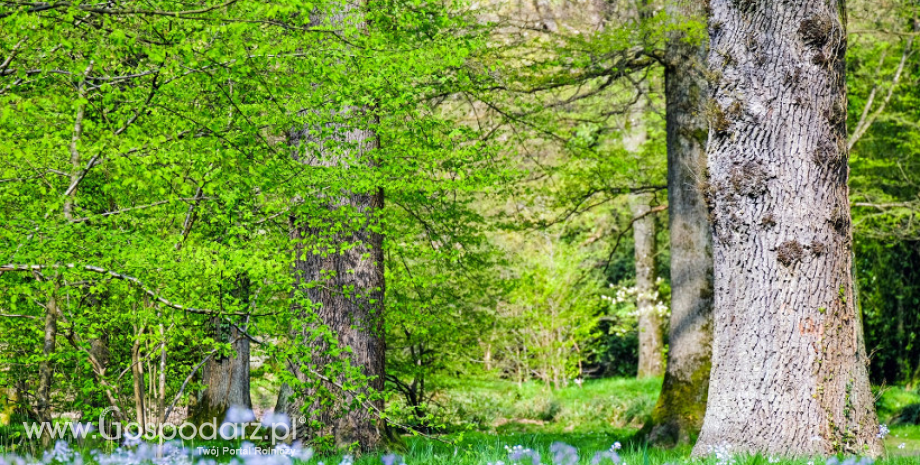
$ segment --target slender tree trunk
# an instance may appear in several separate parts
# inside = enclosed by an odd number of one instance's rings
[[[729,446],[733,452],[759,452],[771,455],[806,455],[838,452],[878,455],[881,450],[863,340],[861,318],[855,307],[851,231],[847,181],[845,57],[846,48],[845,11],[842,1],[810,2],[711,0],[709,67],[714,77],[708,149],[714,252],[714,355],[708,403],[702,431],[693,453],[704,456],[711,447]]]
[[[54,372],[51,359],[56,349],[57,325],[57,310],[56,298],[52,295],[47,303],[44,329],[43,348],[43,358],[39,366],[39,382],[37,390],[37,412],[39,416],[39,421],[50,423],[52,419],[51,393],[53,384]],[[44,446],[50,444],[52,439],[47,428],[43,430],[41,441]]]
[[[696,438],[702,426],[708,392],[712,349],[713,266],[711,232],[703,189],[706,176],[706,141],[708,126],[704,111],[708,88],[704,73],[706,64],[706,44],[688,43],[683,33],[675,33],[668,41],[666,51],[665,86],[668,165],[668,201],[670,240],[671,298],[668,357],[662,390],[652,415],[649,441],[658,444],[687,443]]]
[[[160,362],[158,374],[159,376],[159,381],[157,393],[157,405],[156,420],[158,425],[162,425],[162,423],[166,421],[163,415],[165,411],[166,362],[167,354],[167,348],[165,330],[163,323],[159,324],[159,331],[162,342],[160,356]]]
[[[662,357],[663,351],[662,318],[654,310],[655,298],[657,294],[656,277],[656,230],[655,219],[649,212],[653,198],[651,194],[644,193],[633,195],[630,200],[632,215],[635,219],[633,225],[635,252],[636,286],[638,297],[637,302],[639,351],[638,378],[660,376],[664,370]],[[630,115],[629,126],[623,141],[625,150],[640,158],[642,147],[647,139],[647,129],[644,121],[645,105],[641,96]],[[643,84],[638,90],[641,94],[648,91]]]
[[[131,353],[132,357],[132,371],[136,418],[142,432],[145,429],[146,411],[144,401],[144,385],[143,364],[140,359],[140,338],[145,330],[145,326],[141,326],[135,337],[135,341],[132,347]]]
[[[638,378],[661,376],[664,372],[663,351],[662,318],[655,308],[657,291],[656,278],[656,228],[654,216],[650,214],[652,194],[634,194],[631,204],[633,218],[638,218],[634,221],[633,228],[634,232],[637,299],[639,342],[639,359]]]

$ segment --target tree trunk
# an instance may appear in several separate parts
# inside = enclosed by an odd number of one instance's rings
[[[310,432],[298,425],[299,433],[314,437],[331,436],[340,448],[356,442],[363,451],[379,446],[385,425],[375,420],[384,407],[379,395],[359,405],[353,405],[354,399],[383,392],[385,349],[382,321],[384,289],[382,235],[373,232],[375,217],[383,202],[382,191],[372,194],[354,194],[340,199],[336,208],[351,208],[366,218],[365,225],[354,231],[337,233],[331,239],[331,244],[352,246],[330,252],[313,248],[313,243],[330,241],[328,227],[312,227],[296,219],[294,223],[296,291],[314,305],[316,321],[311,321],[309,311],[295,305],[294,312],[303,318],[304,328],[300,336],[310,353],[304,366],[291,367],[298,379],[308,387],[302,392],[291,388],[294,399],[279,399],[278,405],[294,418],[300,417],[300,409],[307,403],[307,421],[319,421],[322,427]],[[349,383],[348,376],[337,369],[343,362],[360,369],[362,375],[368,378],[367,386],[345,391],[341,386]],[[365,144],[369,150],[377,144],[372,131],[355,130],[348,133],[349,139]],[[329,354],[333,348],[317,330],[322,326],[329,327],[335,338],[334,345],[352,350],[336,355]]]
[[[142,325],[139,330],[136,330],[135,340],[131,350],[132,360],[131,370],[132,372],[136,420],[142,432],[146,429],[146,412],[144,400],[144,383],[143,364],[140,358],[140,340],[145,330],[146,326]]]
[[[202,370],[202,381],[207,387],[201,392],[191,419],[196,425],[212,421],[219,426],[223,421],[230,406],[236,406],[252,409],[250,390],[250,340],[241,332],[246,330],[228,322],[221,318],[213,318],[212,323],[215,333],[215,340],[230,343],[234,353],[230,356],[213,356],[205,364]],[[231,294],[242,308],[248,308],[250,297],[250,283],[247,275],[242,273],[237,276]]]
[[[385,374],[385,348],[383,326],[384,272],[383,263],[383,237],[379,232],[378,216],[383,206],[382,189],[353,190],[350,186],[319,200],[324,213],[309,217],[291,216],[294,251],[295,295],[293,311],[301,320],[301,328],[294,328],[307,351],[305,359],[291,362],[289,368],[297,378],[300,386],[283,386],[277,404],[296,421],[298,436],[314,440],[331,439],[337,448],[356,446],[365,451],[378,448],[387,437],[386,422],[378,417],[384,408],[382,397]],[[365,118],[365,107],[346,107],[332,115],[340,122],[327,124],[323,127],[292,131],[288,142],[297,148],[303,143],[317,148],[322,157],[312,157],[298,150],[295,156],[303,163],[319,167],[336,167],[361,166],[372,169],[376,164],[372,153],[378,148],[377,134],[366,126],[375,121],[359,122]],[[357,3],[345,3],[336,11],[327,12],[326,17],[332,24],[347,24],[350,15],[359,14]],[[304,309],[299,298],[308,301],[313,307]],[[316,137],[317,133],[328,133],[331,128],[331,135]],[[322,328],[329,328],[331,335],[325,334]],[[348,373],[348,366],[357,372]]]
[[[56,349],[57,325],[57,309],[56,300],[53,295],[47,302],[44,328],[43,349],[43,358],[39,366],[39,381],[37,391],[37,406],[36,410],[39,416],[38,421],[51,423],[52,417],[51,392],[53,383],[54,373],[51,359]],[[51,438],[47,433],[42,436],[43,444],[50,443]]]
[[[699,434],[706,408],[712,353],[712,313],[713,291],[712,239],[702,181],[706,176],[706,136],[709,128],[703,110],[708,88],[704,73],[706,60],[706,44],[687,43],[683,33],[677,33],[668,40],[666,51],[665,84],[667,144],[668,158],[668,201],[670,240],[671,298],[668,357],[662,390],[652,415],[649,442],[667,445],[690,442]]]
[[[714,78],[708,150],[714,253],[714,352],[707,411],[694,455],[705,455],[712,447],[729,446],[733,452],[758,452],[770,455],[806,455],[839,452],[878,455],[881,450],[859,314],[855,308],[851,229],[847,181],[845,57],[846,48],[845,13],[842,1],[804,2],[713,0],[711,4],[709,67]]]
[[[638,378],[661,376],[664,370],[662,357],[663,351],[662,319],[655,307],[657,293],[656,274],[656,228],[654,215],[650,214],[652,194],[634,194],[631,204],[632,213],[635,220],[633,226],[634,234],[637,301],[639,341],[639,359]]]
[[[215,326],[219,327],[220,338],[230,342],[235,354],[228,356],[213,356],[207,361],[202,369],[202,383],[208,385],[202,392],[197,402],[191,421],[197,424],[202,424],[206,422],[215,422],[218,426],[223,422],[227,410],[232,406],[238,406],[252,409],[252,403],[250,393],[250,342],[235,325],[221,324],[215,321]]]

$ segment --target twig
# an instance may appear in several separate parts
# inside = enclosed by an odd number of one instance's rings
[[[612,259],[623,237],[633,226],[635,222],[649,215],[657,213],[665,210],[669,207],[666,204],[657,206],[633,218],[628,224],[624,230],[618,233],[613,247],[608,255],[604,269],[605,274],[608,270]]]
[[[877,84],[873,87],[862,114],[854,132],[847,144],[847,149],[851,150],[883,111],[889,102],[895,89],[898,85],[906,62],[911,50],[914,37],[910,37],[906,42],[902,56],[887,93],[880,105],[871,115],[867,117],[873,102],[878,86]]]
[[[211,315],[220,315],[249,316],[252,314],[245,312],[222,312],[211,310],[184,306],[171,302],[145,286],[141,280],[135,277],[119,273],[99,267],[91,265],[78,265],[71,263],[70,264],[48,265],[26,264],[10,264],[0,265],[0,271],[28,272],[48,269],[63,268],[88,271],[107,275],[112,278],[126,281],[133,284],[146,294],[158,302],[168,307],[191,313]]]

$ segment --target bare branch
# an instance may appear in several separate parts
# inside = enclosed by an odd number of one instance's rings
[[[635,222],[647,216],[666,210],[669,205],[659,205],[638,216],[634,217],[624,229],[618,233],[614,245],[608,255],[604,269],[605,272],[607,272],[613,257],[622,239],[625,235],[633,226]]]
[[[870,115],[868,115],[878,88],[878,83],[873,87],[859,121],[847,145],[848,150],[851,150],[859,140],[883,111],[889,102],[895,89],[898,85],[906,62],[911,50],[914,37],[910,37],[905,45],[901,59],[892,80],[891,84],[885,97],[877,109]]]
[[[190,16],[194,16],[213,11],[236,3],[239,0],[229,0],[229,1],[210,7],[195,10],[175,11],[127,9],[114,9],[97,6],[83,4],[75,5],[78,10],[92,13],[112,15],[136,15],[165,16],[177,18],[182,18]],[[70,7],[74,4],[69,2],[43,3],[45,2],[34,3],[4,2],[22,6],[30,6],[24,13],[35,13],[49,10],[53,10]],[[17,13],[14,11],[0,14],[0,19]]]

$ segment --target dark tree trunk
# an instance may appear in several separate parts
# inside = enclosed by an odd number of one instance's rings
[[[376,228],[376,216],[382,207],[383,195],[379,192],[365,194],[354,193],[337,201],[334,210],[351,209],[365,218],[364,225],[352,231],[342,231],[330,236],[331,224],[320,224],[294,219],[296,292],[316,306],[313,311],[306,311],[295,304],[295,313],[300,314],[305,325],[300,335],[309,352],[309,359],[301,366],[291,367],[299,380],[305,384],[306,390],[301,392],[288,386],[282,389],[282,397],[290,391],[291,399],[279,398],[278,406],[297,419],[306,403],[307,422],[318,421],[323,427],[309,431],[299,426],[298,433],[314,437],[331,436],[338,447],[356,443],[364,450],[375,449],[379,444],[385,429],[383,422],[375,419],[384,407],[378,396],[357,405],[354,399],[383,392],[385,349],[382,321],[384,290],[382,236],[371,230]],[[338,372],[337,367],[347,360],[348,365],[358,368],[369,381],[366,388],[343,390],[342,385],[349,384],[348,375]],[[376,137],[372,131],[353,130],[345,132],[345,139],[363,146],[362,152],[376,148]],[[336,356],[329,353],[332,346],[315,330],[324,325],[333,332],[338,349],[347,347],[351,350]],[[332,244],[335,250],[329,251],[322,247],[313,248],[316,243]],[[311,312],[315,312],[316,321],[309,320]]]
[[[881,450],[859,314],[855,308],[851,229],[847,181],[845,57],[846,48],[845,11],[842,1],[811,2],[711,0],[709,68],[714,78],[708,151],[714,251],[714,351],[708,403],[702,431],[693,453],[704,456],[710,447],[729,446],[733,452],[759,452],[771,455],[806,455],[839,452],[878,455]]]
[[[636,286],[638,294],[637,302],[639,341],[639,359],[638,378],[661,376],[664,370],[663,361],[663,345],[662,318],[655,307],[657,292],[656,254],[657,250],[655,217],[650,213],[652,194],[635,194],[632,199],[631,204],[633,217],[637,218],[633,224],[635,249]]]
[[[705,78],[706,44],[688,43],[682,33],[677,33],[667,42],[665,74],[666,121],[668,162],[668,201],[670,237],[671,307],[668,357],[662,390],[652,415],[649,442],[666,445],[691,442],[699,433],[705,412],[711,366],[713,281],[712,242],[707,209],[703,191],[706,174],[706,141],[708,125],[704,112],[704,104],[708,95],[708,86]]]
[[[300,387],[284,385],[276,406],[296,420],[299,435],[308,439],[330,438],[339,449],[356,444],[360,450],[377,449],[388,436],[385,421],[378,418],[384,407],[381,396],[385,377],[385,348],[383,328],[384,271],[383,264],[383,237],[379,232],[378,217],[383,207],[383,193],[380,188],[362,192],[348,188],[320,199],[324,214],[307,218],[292,216],[292,239],[295,245],[295,292],[294,313],[300,317],[302,328],[295,328],[307,352],[305,359],[292,362],[289,368],[298,379]],[[378,146],[377,134],[367,127],[375,122],[366,118],[364,107],[347,107],[330,116],[339,122],[292,132],[288,141],[297,148],[302,143],[316,147],[321,156],[316,158],[299,151],[295,155],[300,162],[318,167],[376,166],[373,153]],[[358,14],[356,4],[346,3],[339,10],[327,13],[327,19],[334,24],[345,24],[350,15]],[[365,380],[354,380],[355,374],[343,372],[342,366],[354,367]],[[334,340],[329,340],[318,330],[323,327],[330,329]],[[305,299],[313,305],[312,309],[302,308],[299,299]]]
[[[196,404],[191,420],[198,424],[215,421],[219,426],[223,421],[227,411],[232,405],[251,409],[252,405],[250,393],[250,340],[243,333],[246,329],[244,322],[243,329],[220,318],[213,318],[212,323],[215,330],[215,339],[224,342],[230,342],[235,353],[230,356],[213,356],[205,364],[202,370],[202,381],[207,387],[202,392]],[[250,285],[248,277],[244,274],[240,274],[233,286],[232,297],[236,299],[243,308],[248,308]]]

